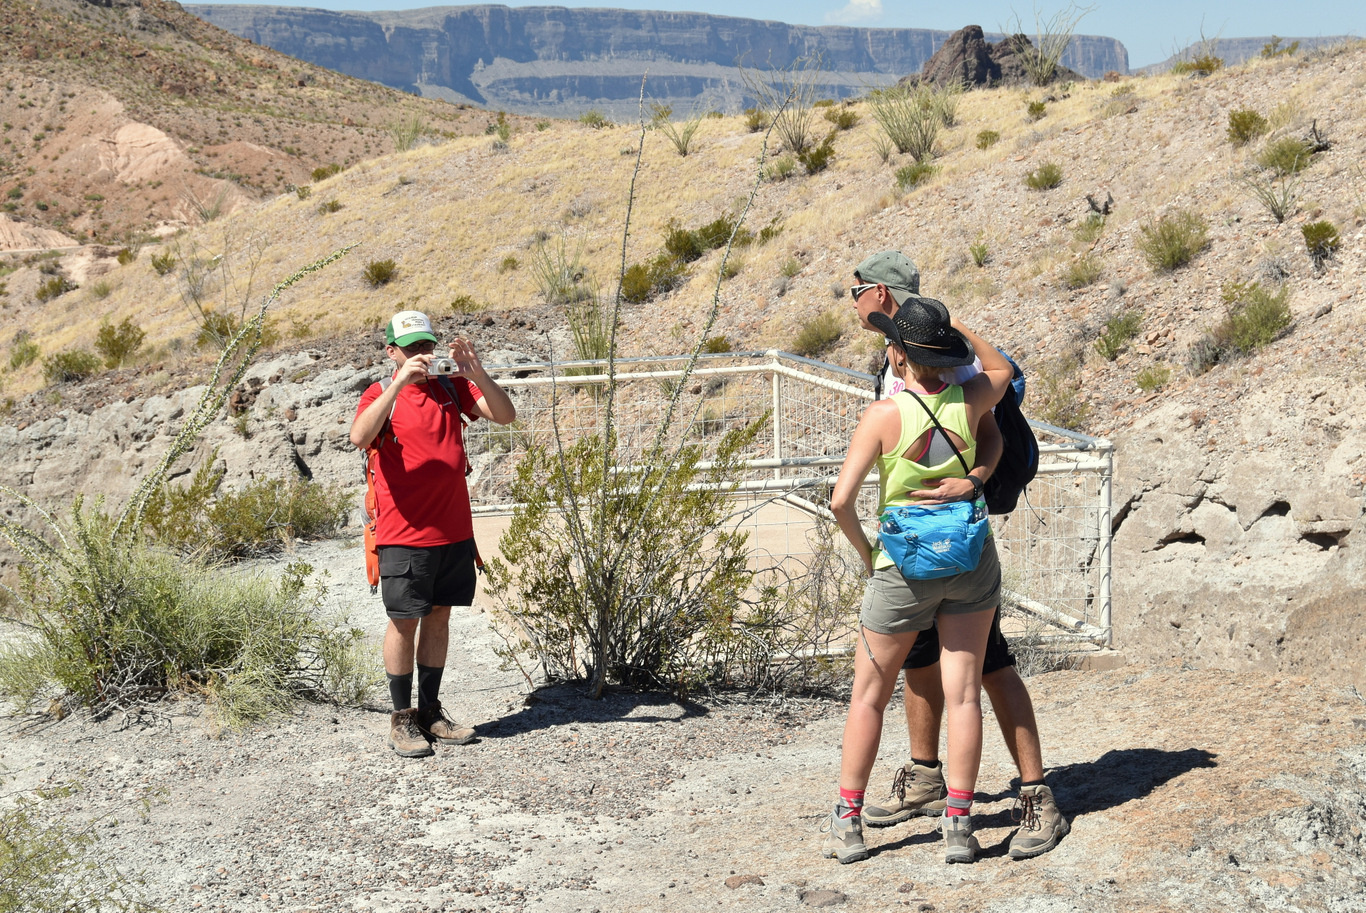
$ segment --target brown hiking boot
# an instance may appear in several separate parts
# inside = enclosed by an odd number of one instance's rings
[[[472,742],[477,734],[474,728],[453,721],[445,714],[439,701],[417,712],[417,724],[427,736],[443,743],[462,745]]]
[[[1069,832],[1070,826],[1059,810],[1049,787],[1042,785],[1022,787],[1011,815],[1020,822],[1020,827],[1010,840],[1009,857],[1013,859],[1023,859],[1037,856],[1052,850],[1061,838]]]
[[[427,740],[418,724],[418,711],[413,709],[392,712],[391,721],[391,728],[388,741],[389,746],[401,757],[411,758],[428,756],[434,754],[434,750]]]
[[[891,792],[891,800],[883,804],[867,806],[863,808],[863,822],[871,827],[880,828],[895,825],[916,816],[934,817],[942,815],[946,806],[947,793],[942,766],[932,768],[908,762],[895,776]]]

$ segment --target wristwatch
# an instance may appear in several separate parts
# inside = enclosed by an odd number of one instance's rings
[[[984,483],[976,477],[970,474],[966,477],[973,487],[973,491],[972,500],[976,500],[982,497],[984,485]]]

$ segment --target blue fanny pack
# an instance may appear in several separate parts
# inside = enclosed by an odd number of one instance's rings
[[[950,503],[942,506],[894,506],[886,508],[879,518],[879,538],[883,552],[895,563],[904,578],[911,580],[933,579],[961,574],[976,568],[990,530],[987,508],[983,499]]]

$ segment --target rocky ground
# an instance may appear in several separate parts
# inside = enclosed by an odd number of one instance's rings
[[[287,719],[238,733],[219,732],[198,700],[156,705],[139,719],[9,718],[0,752],[10,791],[76,781],[82,789],[56,807],[73,821],[99,818],[100,851],[143,882],[146,898],[163,909],[247,911],[775,911],[827,905],[852,909],[1095,911],[1222,909],[1349,912],[1365,910],[1366,704],[1355,690],[1298,678],[1134,665],[1105,672],[1058,672],[1030,678],[1053,787],[1074,830],[1052,853],[1030,861],[1009,860],[1013,768],[990,719],[977,801],[983,856],[974,866],[947,867],[930,820],[868,833],[872,858],[846,867],[819,857],[819,826],[833,798],[843,717],[840,701],[709,695],[682,703],[662,695],[617,693],[595,703],[571,686],[529,693],[519,673],[499,670],[486,615],[476,606],[453,619],[453,654],[443,691],[450,708],[479,726],[480,740],[424,759],[401,760],[385,746],[385,708],[304,707]],[[331,607],[348,610],[377,639],[383,627],[379,608],[360,582],[355,544],[341,541],[305,548],[300,556],[331,575]],[[894,700],[872,786],[880,793],[906,750]]]

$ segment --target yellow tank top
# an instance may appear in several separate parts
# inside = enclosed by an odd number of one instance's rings
[[[890,398],[898,406],[901,422],[901,433],[896,445],[891,451],[880,456],[878,460],[880,479],[879,514],[889,505],[904,505],[914,503],[906,494],[910,491],[923,489],[928,478],[963,477],[967,474],[955,455],[933,466],[925,466],[902,456],[909,446],[934,426],[925,410],[914,401],[914,394],[903,391]],[[943,428],[957,434],[966,445],[958,449],[969,469],[975,466],[976,442],[969,425],[961,385],[947,385],[940,393],[920,396],[925,405],[932,409]],[[875,568],[891,566],[892,562],[879,551],[875,556]]]

